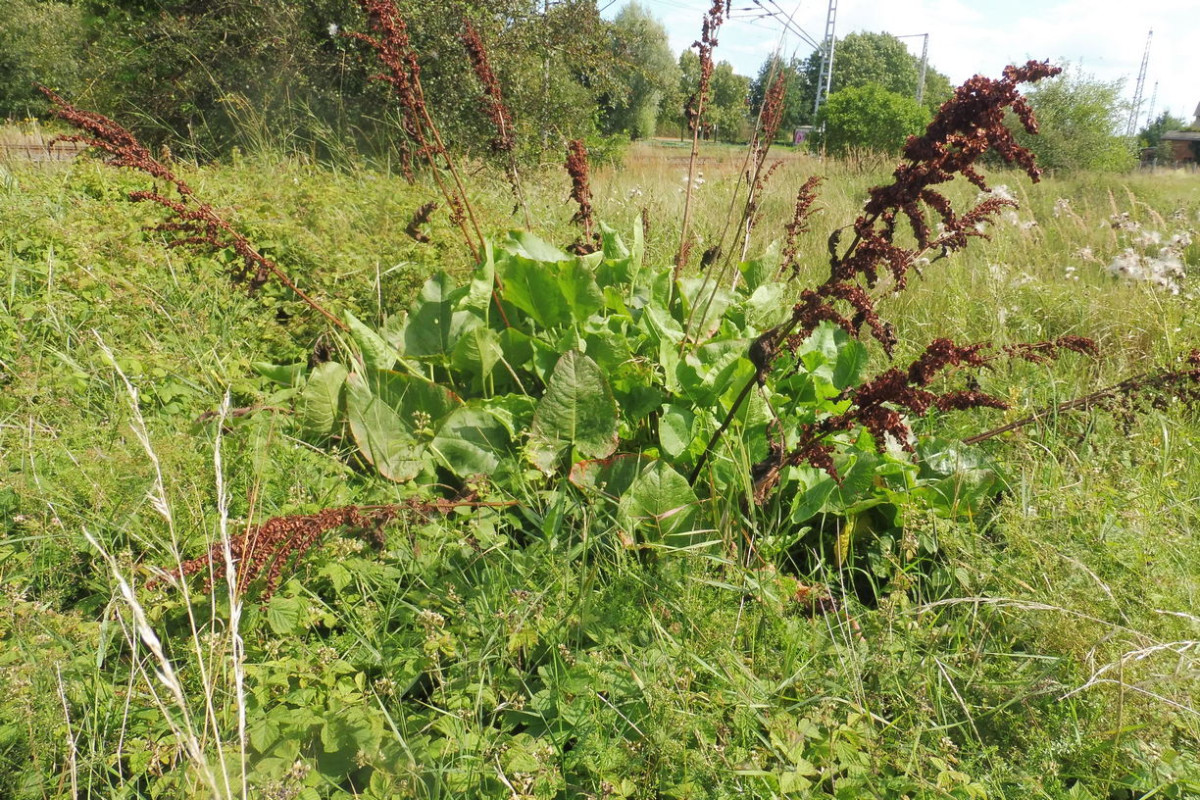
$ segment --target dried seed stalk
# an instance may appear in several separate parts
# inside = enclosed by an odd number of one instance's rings
[[[447,203],[452,220],[460,230],[466,244],[476,259],[482,258],[484,236],[477,221],[458,167],[445,145],[439,129],[429,111],[420,78],[420,67],[409,37],[405,21],[393,0],[358,0],[367,17],[373,35],[353,31],[345,35],[363,42],[374,50],[387,71],[372,77],[391,85],[401,108],[404,132],[416,147],[416,155],[428,164],[430,173]],[[448,181],[442,171],[449,175]]]
[[[337,327],[346,329],[346,325],[298,287],[276,263],[262,254],[209,204],[200,200],[189,185],[162,162],[155,159],[133,134],[114,121],[100,114],[79,109],[43,86],[42,91],[53,104],[53,114],[84,133],[59,137],[58,141],[79,142],[109,154],[109,165],[137,170],[173,186],[180,199],[172,199],[157,191],[133,191],[128,195],[135,202],[148,201],[161,206],[169,212],[168,219],[150,229],[170,234],[173,238],[166,243],[168,248],[187,246],[214,250],[231,249],[241,258],[241,267],[230,272],[235,281],[245,281],[252,292],[261,287],[272,276]]]
[[[251,584],[260,579],[265,581],[260,599],[264,602],[276,591],[286,568],[300,559],[319,542],[325,533],[340,527],[370,533],[375,540],[381,541],[383,527],[398,516],[407,515],[426,518],[436,513],[445,514],[458,507],[504,507],[513,503],[490,503],[471,500],[445,500],[423,501],[414,499],[405,503],[376,506],[349,506],[324,510],[314,514],[279,516],[250,527],[230,541],[230,549],[237,564],[238,594],[244,593]],[[208,574],[205,590],[211,592],[213,577],[219,571],[213,568],[224,560],[223,543],[217,542],[203,555],[184,562],[177,568],[166,573],[167,577],[178,579],[202,573]],[[149,588],[162,579],[156,579],[146,583]]]
[[[822,285],[802,292],[789,320],[759,336],[749,352],[756,369],[703,453],[690,478],[695,483],[713,449],[754,386],[763,384],[783,351],[794,351],[823,322],[831,322],[857,338],[864,326],[890,357],[896,341],[891,325],[880,319],[869,291],[886,270],[899,292],[907,285],[907,272],[920,255],[934,250],[944,254],[964,247],[972,236],[985,236],[977,226],[1013,202],[991,197],[960,215],[936,188],[960,174],[984,192],[989,187],[974,165],[989,149],[1009,163],[1017,163],[1036,181],[1039,176],[1031,152],[1020,146],[1004,124],[1005,112],[1011,108],[1031,134],[1038,130],[1031,109],[1016,89],[1020,83],[1038,81],[1062,70],[1032,60],[1022,67],[1007,67],[1000,81],[977,76],[966,82],[940,110],[923,136],[910,138],[891,184],[871,189],[863,211],[851,228],[855,237],[844,250],[839,248],[841,231],[830,237],[830,276]],[[908,448],[911,434],[901,412],[922,413],[931,407],[946,409],[1005,407],[1002,400],[974,390],[937,394],[925,388],[937,373],[950,366],[980,366],[990,360],[987,344],[961,346],[939,338],[906,370],[891,368],[846,394],[852,405],[844,412],[799,427],[798,441],[790,452],[779,446],[754,469],[756,498],[763,501],[775,487],[784,466],[808,463],[834,475],[833,448],[827,441],[831,434],[861,426],[871,432],[881,450],[891,438]],[[1072,339],[1010,348],[1006,355],[1025,358],[1046,358],[1063,349],[1087,351],[1096,346],[1087,339]],[[900,218],[907,220],[917,241],[914,249],[893,242]],[[936,217],[940,228],[936,234],[928,216]]]
[[[581,140],[573,140],[568,143],[568,152],[565,167],[572,180],[571,200],[577,204],[579,209],[572,218],[572,223],[580,225],[584,233],[568,249],[580,256],[600,250],[600,237],[596,229],[591,201],[590,177],[586,146]]]
[[[674,278],[678,278],[687,261],[691,249],[690,232],[693,194],[696,177],[697,162],[703,115],[709,96],[712,74],[714,69],[713,52],[718,43],[717,33],[729,11],[729,0],[713,0],[712,6],[706,14],[703,22],[701,39],[692,45],[698,49],[700,64],[700,74],[697,89],[686,103],[685,114],[692,137],[692,141],[684,208],[681,224],[680,242],[675,261]]]

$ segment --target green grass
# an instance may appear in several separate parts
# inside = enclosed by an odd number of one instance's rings
[[[168,250],[143,229],[155,213],[121,198],[144,180],[84,160],[67,165],[0,164],[0,589],[0,798],[211,796],[202,762],[222,795],[239,796],[243,766],[252,797],[577,797],[1186,798],[1200,793],[1200,624],[1199,419],[1193,407],[1066,413],[981,445],[1010,476],[986,520],[917,519],[904,534],[937,542],[942,583],[902,569],[867,606],[848,593],[839,612],[809,615],[787,576],[713,556],[651,558],[620,546],[616,520],[572,491],[517,487],[520,506],[400,519],[379,546],[349,534],[330,534],[264,606],[250,597],[234,630],[227,595],[145,582],[252,521],[350,504],[400,502],[420,492],[369,476],[346,454],[317,449],[291,435],[286,399],[250,365],[304,361],[318,340],[338,338],[308,308],[270,287],[253,297],[224,280],[222,258]],[[1011,399],[1015,408],[925,419],[921,430],[961,438],[1158,366],[1200,345],[1192,275],[1179,295],[1110,277],[1103,267],[1128,244],[1109,218],[1120,211],[1167,235],[1200,226],[1200,179],[1170,173],[1029,179],[1002,171],[991,177],[1022,201],[1017,224],[997,223],[991,239],[922,269],[924,277],[880,306],[899,332],[901,363],[937,336],[1002,344],[1074,334],[1096,338],[1102,354],[1048,365],[1000,364],[979,376],[983,388]],[[228,214],[321,302],[375,323],[402,310],[428,273],[471,266],[442,210],[424,246],[403,235],[411,211],[435,196],[428,187],[368,169],[334,171],[281,158],[247,157],[232,164],[182,169],[198,193]],[[648,260],[666,265],[676,250],[685,166],[675,150],[637,145],[622,169],[596,171],[593,189],[600,218],[626,230],[649,208]],[[770,184],[752,254],[782,233],[797,185],[810,174],[825,174],[820,213],[803,244],[804,284],[824,278],[827,234],[852,220],[867,188],[886,179],[888,164],[829,164],[791,153]],[[706,152],[695,229],[709,244],[720,235],[741,156],[718,146]],[[540,234],[563,245],[574,239],[565,175],[534,173],[527,189]],[[136,598],[175,672],[188,718],[155,674],[159,668],[114,580],[114,570],[136,585]],[[482,171],[472,182],[489,231],[517,224],[504,182]],[[263,407],[220,426],[209,417],[228,392],[233,408]],[[798,579],[839,589],[846,576],[821,565]],[[238,706],[245,708],[248,744],[238,745]],[[235,657],[233,632],[245,638],[245,661]],[[1200,250],[1184,251],[1194,274]]]

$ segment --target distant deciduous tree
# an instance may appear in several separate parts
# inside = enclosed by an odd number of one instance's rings
[[[915,98],[920,80],[920,59],[911,52],[899,38],[887,33],[855,32],[837,41],[830,92],[873,84],[899,95]],[[804,59],[790,59],[786,69],[796,73],[794,90],[790,84],[785,103],[785,126],[813,123],[813,107],[821,76],[822,52],[818,49]],[[947,76],[928,65],[926,71],[922,103],[932,112],[953,95],[953,88]],[[759,77],[752,92],[756,108],[761,99],[762,83],[771,62],[769,58],[760,69]]]
[[[1035,153],[1039,166],[1047,169],[1068,171],[1083,170],[1116,171],[1131,168],[1136,162],[1132,143],[1118,132],[1127,120],[1128,106],[1121,96],[1121,81],[1105,82],[1069,70],[1058,77],[1041,82],[1028,93],[1028,99],[1036,114],[1039,125],[1039,135],[1030,136],[1015,119],[1011,126],[1020,143]]]
[[[911,97],[893,93],[876,84],[844,88],[833,93],[822,106],[817,122],[824,127],[823,142],[830,154],[841,155],[857,149],[889,154],[899,153],[909,136],[921,134],[931,119],[930,111]]]
[[[732,65],[726,61],[720,61],[714,67],[710,89],[710,96],[705,108],[703,123],[705,127],[704,138],[716,138],[728,141],[739,141],[743,136],[748,114],[751,79],[735,73]],[[678,91],[670,105],[664,105],[661,120],[672,124],[682,135],[686,128],[686,121],[683,108],[688,98],[697,90],[700,74],[700,63],[698,55],[692,49],[681,52],[678,62],[680,79]]]
[[[775,56],[764,61],[750,87],[750,115],[758,115],[771,82],[777,74],[785,84],[780,130],[788,134],[796,127],[811,124],[815,87],[814,81],[815,71],[811,75],[806,68],[806,62],[794,57],[788,60]]]
[[[80,84],[83,71],[80,67],[84,45],[81,9],[67,2],[30,2],[26,0],[0,0],[0,119],[29,117],[44,111],[47,105],[44,97],[36,91],[35,84],[49,85],[62,91],[74,92]]]
[[[717,63],[713,71],[711,93],[710,107],[706,115],[714,130],[714,136],[724,141],[742,141],[748,114],[748,101],[751,81],[749,77],[736,74],[730,62],[722,61]]]
[[[612,94],[601,100],[606,132],[626,132],[634,139],[655,136],[657,122],[665,100],[674,100],[678,94],[681,72],[671,49],[665,27],[637,2],[631,2],[618,13],[611,26],[611,46],[614,86]]]

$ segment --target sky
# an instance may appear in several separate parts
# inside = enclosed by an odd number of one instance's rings
[[[957,85],[977,73],[997,78],[1005,65],[1034,59],[1069,64],[1079,73],[1104,81],[1124,80],[1124,98],[1132,100],[1149,33],[1153,30],[1138,128],[1145,126],[1152,98],[1154,116],[1166,111],[1191,123],[1200,102],[1200,0],[888,0],[837,0],[836,36],[858,31],[885,32],[900,36],[929,33],[929,63]],[[783,19],[794,13],[793,23],[818,42],[825,34],[828,0],[733,0],[732,18],[722,27],[715,58],[731,62],[738,73],[755,76],[763,60],[779,45]],[[637,0],[666,26],[673,51],[683,51],[699,37],[701,20],[711,0]],[[783,39],[783,54],[806,57],[813,48],[793,34]],[[614,17],[627,0],[600,1],[605,17]],[[924,37],[902,38],[919,57]],[[783,10],[776,18],[765,15]]]

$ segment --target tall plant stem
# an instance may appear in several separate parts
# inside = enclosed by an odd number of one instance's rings
[[[681,226],[680,243],[675,260],[674,279],[678,280],[685,264],[689,247],[688,243],[690,232],[694,186],[699,145],[700,129],[700,120],[704,107],[702,95],[697,101],[696,118],[692,132],[692,143],[688,171],[688,179],[685,196],[685,202]]]

